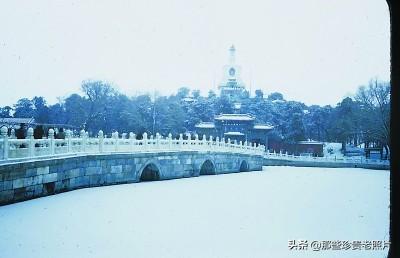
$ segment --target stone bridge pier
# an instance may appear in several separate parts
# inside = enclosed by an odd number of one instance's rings
[[[66,157],[56,157],[44,159],[0,164],[0,205],[2,205],[81,188],[99,186],[146,181],[173,179],[206,175],[213,175],[225,173],[244,172],[262,169],[263,161],[262,155],[224,152],[203,151],[172,151],[168,152],[117,153],[99,154],[85,154]]]

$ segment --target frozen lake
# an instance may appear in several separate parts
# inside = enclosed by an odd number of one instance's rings
[[[326,250],[322,251],[302,250],[289,250],[287,241],[303,239],[310,241],[347,240],[371,241],[389,240],[389,171],[382,171],[358,169],[307,168],[285,167],[265,167],[263,171],[134,184],[119,185],[79,190],[11,205],[0,207],[0,258],[33,257],[174,257],[219,257],[263,257],[386,257],[387,250]]]

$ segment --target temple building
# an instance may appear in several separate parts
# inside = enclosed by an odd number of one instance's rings
[[[219,114],[214,117],[214,121],[202,122],[196,125],[196,132],[200,135],[210,135],[221,138],[229,139],[233,142],[235,140],[245,142],[243,141],[253,142],[267,146],[268,146],[268,134],[274,127],[268,124],[259,124],[255,123],[256,117],[249,114],[240,113],[241,104],[240,101],[245,95],[246,91],[245,85],[240,78],[241,67],[235,63],[236,48],[232,45],[229,50],[229,63],[223,67],[223,78],[221,83],[219,84],[220,96],[229,98],[234,104],[234,114]]]

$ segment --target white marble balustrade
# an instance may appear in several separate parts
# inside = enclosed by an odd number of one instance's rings
[[[103,153],[118,152],[122,153],[137,152],[154,152],[177,151],[203,151],[226,152],[239,153],[255,155],[264,155],[265,146],[247,142],[232,142],[231,140],[217,137],[214,139],[211,135],[207,138],[204,134],[200,140],[197,134],[193,140],[189,133],[184,140],[182,133],[176,140],[170,133],[166,138],[157,133],[155,136],[144,133],[142,139],[137,139],[136,135],[132,133],[119,135],[118,131],[113,133],[111,138],[106,138],[101,130],[98,133],[97,137],[89,137],[87,132],[81,130],[79,136],[73,136],[71,131],[67,130],[65,134],[65,139],[55,139],[54,134],[54,130],[50,129],[48,133],[48,138],[40,139],[34,139],[33,134],[33,128],[28,128],[26,139],[17,139],[7,134],[8,128],[2,126],[0,140],[0,160],[7,160],[40,157],[90,153]]]

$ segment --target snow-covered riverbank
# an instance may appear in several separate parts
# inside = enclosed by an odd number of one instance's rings
[[[387,251],[365,250],[360,251],[348,250],[304,251],[288,250],[288,240],[323,240],[388,240],[389,214],[389,171],[382,171],[358,169],[309,168],[293,167],[265,167],[263,171],[144,183],[112,186],[79,190],[11,205],[0,207],[0,257],[147,257],[337,257],[385,257]]]

